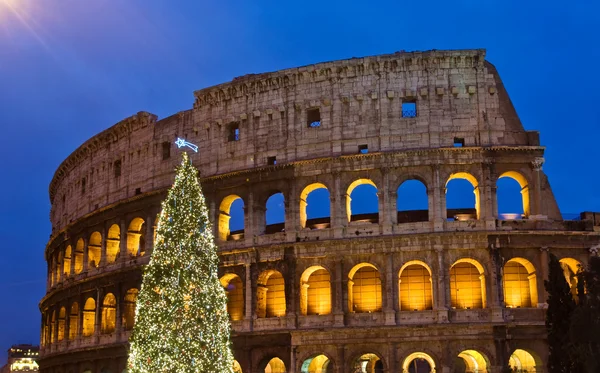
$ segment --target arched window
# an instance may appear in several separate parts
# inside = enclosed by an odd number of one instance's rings
[[[330,226],[330,193],[324,184],[318,183],[314,183],[305,187],[301,193],[300,198],[300,221],[302,228],[318,229],[329,228]]]
[[[93,232],[89,239],[88,246],[87,251],[88,249],[88,268],[95,268],[99,266],[101,255],[101,245],[102,237],[99,232]]]
[[[483,373],[487,373],[488,363],[489,360],[486,356],[475,350],[463,350],[458,356],[461,360],[464,365],[464,372]],[[458,369],[455,371],[459,371]]]
[[[300,310],[302,315],[326,315],[331,313],[331,293],[330,274],[326,269],[320,266],[313,266],[304,271],[301,277],[300,292]]]
[[[233,363],[233,373],[243,373],[242,369],[238,361],[236,360],[234,360]]]
[[[244,238],[244,203],[240,196],[234,195],[229,195],[223,199],[220,206],[218,227],[219,237],[222,241],[231,240],[239,240]]]
[[[105,297],[102,305],[101,330],[102,334],[109,334],[115,332],[116,322],[116,298],[112,293],[108,293]]]
[[[59,251],[57,255],[55,270],[55,283],[57,283],[61,281],[61,273],[63,264],[63,253]]]
[[[425,263],[417,261],[413,261],[404,265],[401,269],[399,275],[399,287],[400,311],[411,311],[432,310],[432,285],[431,272]]]
[[[119,255],[120,251],[120,229],[117,224],[113,224],[109,229],[108,232],[106,246],[106,262],[109,264],[114,263],[117,259]]]
[[[84,242],[84,241],[81,237],[76,243],[75,254],[74,272],[75,274],[79,274],[82,272],[83,268]]]
[[[521,219],[530,215],[530,205],[529,188],[527,180],[519,173],[514,171],[511,171],[501,174],[497,182],[497,201],[499,218],[508,220]]]
[[[520,349],[516,349],[510,357],[509,360],[509,365],[512,370],[518,372],[541,372],[543,368],[540,360],[535,358],[530,352]]]
[[[458,309],[468,309],[485,308],[485,278],[482,266],[477,261],[469,259],[463,259],[458,261],[451,267],[450,274],[451,307]]]
[[[428,212],[429,206],[427,190],[426,186],[421,181],[414,179],[403,181],[397,191],[397,208],[398,224],[402,223],[421,222],[429,220],[429,214]]]
[[[403,366],[403,372],[412,373],[430,373],[435,372],[436,368],[435,363],[431,356],[425,353],[421,352],[414,352],[404,359]]]
[[[283,193],[279,192],[272,195],[267,199],[266,206],[266,228],[265,233],[270,234],[284,231],[285,225],[285,208],[284,197]]]
[[[236,321],[242,320],[244,317],[244,287],[241,278],[235,274],[225,274],[220,280],[221,285],[223,286],[226,292],[228,300],[227,306],[227,310],[231,320]]]
[[[93,335],[95,330],[95,319],[96,303],[93,298],[88,298],[84,304],[82,325],[83,329],[82,333],[83,337],[89,337]]]
[[[574,299],[578,302],[578,291],[577,289],[578,279],[577,275],[580,271],[582,267],[582,263],[572,258],[563,258],[559,261],[563,271],[566,280],[569,285]]]
[[[368,353],[362,355],[353,362],[352,367],[352,373],[384,373],[384,369],[382,360],[379,356],[373,353]]]
[[[352,312],[361,313],[380,312],[382,308],[382,294],[381,281],[378,270],[374,265],[367,263],[362,263],[355,266],[349,273],[348,288],[348,292],[349,310]]]
[[[69,335],[68,339],[70,340],[74,340],[77,336],[79,332],[79,306],[77,302],[74,302],[71,306],[69,317]]]
[[[366,179],[359,179],[350,184],[347,190],[346,201],[347,217],[349,222],[363,222],[378,223],[378,213],[379,209],[378,202],[377,188],[373,181]]]
[[[136,217],[131,222],[128,229],[127,234],[127,250],[129,257],[134,257],[143,255],[145,252],[145,222],[142,218]]]
[[[451,175],[446,184],[446,196],[447,218],[450,220],[460,220],[458,221],[479,219],[480,209],[480,195],[477,180],[471,174],[460,172]]]
[[[504,283],[504,298],[506,307],[514,308],[527,307],[537,307],[538,300],[537,291],[537,283],[535,269],[530,262],[522,258],[512,258],[505,264],[503,277]]]
[[[334,373],[334,367],[329,358],[325,355],[321,354],[307,359],[304,361],[301,367],[301,373]]]
[[[59,312],[58,319],[58,327],[57,340],[59,341],[63,341],[65,337],[65,327],[66,315],[66,311],[65,307],[62,307]]]
[[[63,259],[63,273],[65,278],[70,276],[71,272],[71,264],[72,248],[69,244],[65,249],[65,253]]]
[[[260,274],[257,289],[257,317],[262,318],[277,317],[281,317],[285,315],[286,311],[285,286],[284,279],[280,272],[273,270],[267,270]]]
[[[124,298],[123,309],[122,322],[124,330],[132,330],[134,325],[135,319],[136,305],[137,297],[139,292],[137,288],[133,288],[128,290]]]
[[[287,371],[284,362],[280,359],[276,357],[273,357],[267,364],[264,370],[265,373],[286,373]]]

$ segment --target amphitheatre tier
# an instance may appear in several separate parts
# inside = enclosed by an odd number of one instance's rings
[[[507,365],[520,370],[546,372],[547,347],[544,326],[548,253],[559,256],[568,282],[575,287],[573,274],[600,248],[600,213],[583,213],[578,221],[563,221],[543,168],[545,148],[540,145],[538,132],[524,130],[494,67],[487,61],[483,50],[402,53],[335,61],[269,73],[248,75],[195,92],[194,107],[161,120],[143,111],[89,139],[60,165],[50,185],[52,233],[45,252],[48,268],[47,293],[41,302],[42,328],[41,368],[44,373],[121,373],[126,368],[127,342],[133,324],[142,271],[152,252],[157,214],[181,157],[173,141],[182,136],[201,148],[190,156],[200,172],[221,260],[220,279],[228,294],[237,372],[364,373],[423,372],[501,372]],[[516,187],[512,192],[520,207],[508,215],[500,197],[501,180],[512,180]],[[468,202],[457,207],[448,202],[458,183],[467,187]],[[404,187],[411,183],[419,187],[420,209],[404,207],[413,196]],[[358,191],[370,190],[371,211],[357,211],[362,195]],[[268,209],[280,208],[281,221],[269,221]],[[311,207],[322,206],[328,213],[316,216]]]

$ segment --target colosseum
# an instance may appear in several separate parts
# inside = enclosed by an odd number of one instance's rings
[[[124,373],[143,266],[149,261],[160,204],[172,182],[181,156],[173,141],[180,136],[200,146],[199,152],[191,154],[206,195],[221,260],[221,281],[228,294],[236,372],[261,373],[504,372],[506,367],[518,372],[546,372],[545,289],[549,252],[559,256],[568,282],[575,287],[574,274],[600,246],[600,214],[585,212],[577,219],[563,220],[543,168],[544,150],[537,131],[525,131],[494,66],[485,59],[485,50],[410,52],[351,59],[234,78],[231,82],[196,91],[193,107],[161,120],[147,112],[136,113],[86,141],[60,165],[50,184],[52,234],[44,252],[48,264],[47,293],[40,303],[42,318],[40,365],[43,373]],[[499,192],[501,179],[517,183],[518,212],[503,213]],[[469,204],[451,207],[446,198],[458,182],[468,186]],[[360,189],[372,193],[372,210],[358,211]],[[281,207],[281,220],[269,222],[267,209]],[[423,193],[405,195],[405,185],[419,185]],[[409,208],[419,198],[423,208]]]

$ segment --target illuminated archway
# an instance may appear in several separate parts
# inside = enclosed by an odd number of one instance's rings
[[[530,200],[528,183],[523,175],[515,171],[508,171],[499,176],[497,184],[497,196],[499,217],[503,217],[507,219],[519,219],[522,217],[528,217],[530,214]],[[506,185],[500,180],[504,178],[508,178],[517,182],[520,189],[519,194],[521,195],[516,198],[521,199],[521,208],[517,211],[507,211],[514,208],[512,203],[509,206],[510,201],[506,202],[503,199],[511,199],[514,198],[509,195],[513,193],[504,193],[515,188],[510,188],[510,185]]]
[[[331,313],[331,291],[330,274],[323,266],[312,266],[304,271],[301,277],[300,290],[300,310],[302,315],[325,315]]]
[[[477,179],[471,174],[464,172],[459,172],[450,175],[450,176],[446,183],[446,195],[447,219],[465,220],[478,219],[480,218],[480,194]],[[468,187],[468,183],[472,187],[472,191],[474,195],[474,199],[468,195],[470,187]],[[466,199],[471,199],[470,203]]]
[[[403,362],[403,372],[408,373],[431,373],[435,372],[436,366],[434,361],[431,356],[423,352],[415,352],[406,357]]]
[[[108,293],[104,298],[102,305],[101,324],[101,330],[102,334],[109,334],[115,332],[116,322],[116,298],[112,293]]]
[[[88,298],[84,304],[82,326],[82,337],[89,337],[93,335],[95,330],[95,321],[96,303],[93,298]]]
[[[300,223],[302,228],[307,228],[320,229],[330,227],[330,195],[329,191],[325,185],[321,183],[314,183],[305,187],[300,194],[300,208],[299,212],[300,216]],[[314,224],[306,224],[311,222]]]
[[[578,292],[577,288],[578,280],[577,274],[579,273],[582,268],[582,263],[572,258],[563,258],[559,260],[559,261],[564,274],[565,278],[571,289],[571,293],[576,301],[578,300]]]
[[[464,350],[457,356],[463,360],[465,367],[465,373],[488,373],[488,360],[486,356],[475,350]]]
[[[101,255],[101,251],[102,237],[99,232],[93,232],[90,236],[88,243],[87,252],[88,258],[88,268],[95,268],[99,266]]]
[[[451,307],[458,309],[473,309],[486,307],[485,279],[484,270],[480,263],[472,259],[462,259],[455,262],[451,268],[450,273],[450,281]]]
[[[360,221],[378,223],[378,210],[379,212],[378,202],[377,187],[373,181],[369,179],[359,179],[350,184],[346,192],[346,209],[348,222],[355,221]],[[353,202],[352,194],[355,192],[359,193],[360,197],[355,199],[357,200]],[[356,204],[360,201],[360,205]]]
[[[362,355],[353,362],[352,369],[352,373],[384,373],[384,367],[383,362],[380,357],[376,354],[372,353],[368,353]]]
[[[229,239],[239,239],[243,237],[244,227],[244,203],[240,196],[234,195],[229,195],[222,200],[219,210],[218,231],[218,235],[221,240],[225,241]],[[230,219],[234,213],[241,216],[241,229],[234,232],[242,231],[238,234],[232,237],[232,232],[230,229]],[[241,203],[236,204],[234,211],[232,211],[232,206],[238,199]]]
[[[74,258],[74,272],[75,274],[79,274],[83,271],[83,267],[84,245],[84,241],[81,237],[77,242],[76,244]]]
[[[259,275],[257,290],[257,317],[261,318],[280,317],[284,316],[286,312],[285,281],[281,273],[275,270],[266,270]]]
[[[268,234],[280,232],[284,231],[285,225],[285,205],[284,196],[282,192],[278,192],[273,194],[267,199],[265,207],[266,207],[265,218],[266,225],[265,229],[265,233]]]
[[[124,330],[132,330],[135,322],[136,303],[139,292],[139,289],[133,288],[127,291],[124,298],[123,309],[122,322]]]
[[[65,327],[66,315],[66,311],[65,307],[61,307],[58,316],[58,323],[57,328],[58,326],[57,335],[57,340],[59,341],[63,341],[65,337]]]
[[[234,360],[233,363],[233,373],[243,373],[241,366],[237,360]]]
[[[130,222],[127,233],[127,252],[130,257],[134,257],[142,255],[145,253],[145,242],[146,238],[145,232],[146,228],[145,226],[145,222],[142,218],[136,217]]]
[[[521,258],[511,258],[504,266],[503,284],[504,288],[504,298],[506,307],[512,308],[529,307],[537,307],[538,302],[537,283],[535,269],[531,263],[525,259]]]
[[[236,321],[242,320],[244,317],[244,289],[242,281],[238,275],[229,273],[223,276],[220,280],[221,285],[223,286],[226,292],[228,300],[227,305],[227,310],[231,320]]]
[[[432,289],[432,277],[430,268],[424,263],[420,261],[411,261],[403,265],[399,272],[399,299],[401,311],[413,311],[430,310],[433,308]]]
[[[74,302],[71,306],[69,316],[69,334],[68,339],[70,340],[74,340],[77,336],[79,332],[79,306],[77,302]]]
[[[113,224],[109,229],[108,232],[106,246],[106,261],[108,265],[115,262],[119,256],[120,250],[120,229],[117,224]]]
[[[59,251],[57,255],[56,263],[55,264],[55,268],[54,273],[55,271],[55,283],[56,283],[60,282],[61,278],[61,273],[63,265],[63,253]]]
[[[333,365],[330,360],[326,355],[320,354],[321,355],[314,356],[309,358],[304,361],[301,367],[301,373],[333,373]]]
[[[71,245],[68,245],[65,250],[65,253],[63,257],[63,273],[65,278],[70,276],[71,274],[71,265],[72,249]]]
[[[397,220],[399,224],[404,223],[429,221],[429,204],[426,184],[421,181],[416,179],[409,179],[401,183],[397,190]]]
[[[529,352],[525,350],[520,349],[516,349],[512,354],[509,359],[509,364],[510,368],[514,371],[521,372],[534,372],[541,371],[542,367],[541,360],[537,359]]]
[[[55,331],[56,319],[56,311],[52,311],[51,317],[51,321],[50,323],[51,327],[50,334],[50,343],[52,343],[56,342],[57,338]]]
[[[355,266],[350,272],[348,276],[348,307],[351,312],[361,313],[380,312],[382,308],[382,290],[381,281],[378,269],[374,265],[367,263],[362,263]]]
[[[265,373],[286,373],[287,371],[284,362],[280,359],[276,357],[273,357],[267,364],[264,370]]]

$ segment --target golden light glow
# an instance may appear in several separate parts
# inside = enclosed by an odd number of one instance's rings
[[[101,257],[101,247],[102,237],[99,232],[93,232],[89,238],[88,247],[88,268],[94,268],[99,266]]]
[[[274,357],[276,358],[271,359],[267,365],[264,371],[266,373],[286,373],[286,368],[284,363],[281,359]]]
[[[571,290],[571,293],[576,301],[578,300],[577,289],[578,279],[576,275],[582,267],[582,263],[572,258],[563,258],[558,262],[560,262],[565,278],[569,285]]]
[[[506,177],[511,178],[519,183],[521,190],[523,209],[523,215],[527,218],[530,214],[530,203],[529,188],[528,183],[524,176],[519,173],[515,171],[509,171],[500,175],[499,179]]]
[[[135,288],[128,290],[124,298],[124,303],[122,319],[122,323],[125,330],[132,330],[134,325],[135,317],[136,305],[137,297],[139,293],[139,290]]]
[[[240,366],[239,362],[236,361],[238,360],[234,360],[233,365],[233,372],[236,373],[243,373],[242,370],[241,366]]]
[[[514,371],[523,372],[536,372],[536,363],[534,357],[528,352],[524,350],[520,349],[516,349],[510,357],[509,361],[509,365]]]
[[[230,217],[232,203],[238,199],[242,199],[237,195],[229,195],[223,199],[220,205],[219,211],[218,232],[218,236],[221,240],[226,241],[230,234],[230,228],[229,223],[231,216]]]
[[[77,274],[81,273],[83,269],[83,263],[84,245],[84,241],[81,237],[77,242],[76,244],[75,253],[74,273]]]
[[[320,266],[313,266],[304,271],[301,277],[300,298],[300,311],[302,315],[325,315],[331,313],[331,295],[330,274],[326,269]]]
[[[57,340],[60,341],[64,340],[65,336],[65,327],[66,315],[66,311],[65,307],[62,307],[59,312],[58,321],[58,331]]]
[[[257,317],[261,318],[268,317],[281,317],[285,315],[286,311],[285,286],[284,279],[280,272],[273,270],[268,270],[261,273],[259,277],[257,289]]]
[[[473,192],[475,195],[475,206],[477,217],[475,218],[480,219],[480,194],[478,186],[478,182],[476,178],[472,175],[468,173],[464,172],[459,172],[457,173],[451,174],[449,178],[446,183],[446,189],[451,181],[455,179],[463,179],[468,181],[472,184],[473,188]]]
[[[373,181],[369,179],[359,179],[350,184],[346,192],[346,204],[347,218],[349,223],[351,220],[352,213],[351,206],[351,202],[352,200],[351,195],[355,188],[361,185],[370,185],[376,188],[377,190],[377,187]]]
[[[115,262],[119,253],[120,249],[120,229],[117,224],[113,224],[109,229],[108,232],[106,246],[106,263],[110,264]]]
[[[83,311],[83,321],[82,319],[83,324],[82,333],[83,337],[89,337],[93,335],[95,330],[95,319],[96,303],[93,298],[88,298],[85,303]]]
[[[73,340],[77,337],[79,325],[79,306],[77,302],[74,302],[71,307],[70,313],[69,316],[69,334],[68,338],[69,340]]]
[[[530,262],[522,258],[513,258],[506,263],[504,267],[504,291],[505,305],[512,308],[525,307],[537,307],[538,300],[537,287],[537,281],[534,267]]]
[[[483,267],[476,261],[472,259],[462,259],[454,263],[450,271],[450,281],[451,307],[458,309],[473,309],[485,307],[485,277],[483,271]]]
[[[361,313],[380,312],[382,308],[382,294],[381,281],[378,270],[374,265],[367,263],[362,263],[355,266],[349,273],[348,288],[348,292],[349,310],[352,312]]]
[[[471,373],[487,373],[487,357],[486,357],[477,351],[473,350],[466,350],[461,352],[458,356],[464,360],[466,367],[466,372]]]
[[[65,277],[66,277],[70,276],[71,268],[71,262],[72,248],[69,244],[65,249],[65,253],[63,257],[63,273]]]
[[[418,261],[411,261],[403,266],[400,271],[399,280],[400,311],[415,311],[428,310],[432,309],[432,286],[431,271],[425,263]]]
[[[244,291],[243,284],[239,276],[235,274],[225,274],[220,280],[221,285],[225,288],[228,300],[227,305],[227,310],[232,321],[242,320],[244,317]]]
[[[127,233],[127,252],[130,257],[134,257],[136,256],[143,255],[145,251],[145,223],[142,218],[136,217],[130,222]]]
[[[362,355],[355,361],[352,372],[359,373],[375,373],[378,367],[383,371],[382,363],[380,358],[375,354],[370,353]]]
[[[116,322],[116,298],[112,293],[108,293],[105,297],[102,305],[101,326],[101,330],[102,334],[109,334],[115,332]]]
[[[301,369],[301,373],[327,373],[327,371],[330,361],[328,357],[324,355],[319,355],[312,358],[306,359],[303,363]]]
[[[416,352],[411,354],[404,359],[403,366],[403,371],[406,372],[412,371],[410,369],[411,364],[413,365],[417,363],[415,360],[421,359],[427,362],[431,368],[431,372],[435,371],[436,366],[434,361],[431,357],[431,356],[425,353],[421,352]]]
[[[306,228],[307,214],[307,210],[308,202],[307,204],[308,195],[314,191],[318,189],[328,189],[325,185],[321,183],[314,183],[309,185],[304,188],[300,195],[300,206],[299,211],[300,217],[300,221],[302,228]]]

